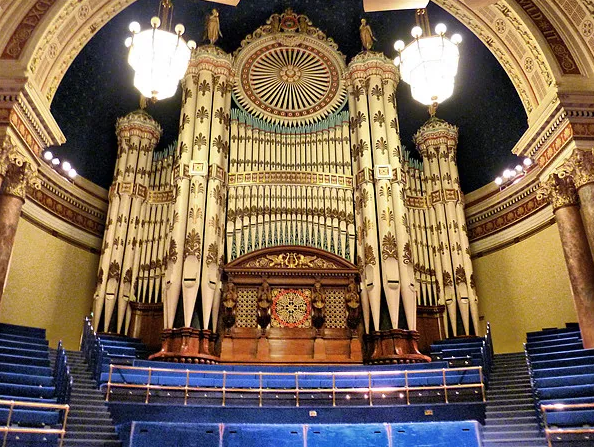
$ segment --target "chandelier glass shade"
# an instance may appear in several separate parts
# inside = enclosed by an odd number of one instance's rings
[[[134,85],[142,95],[155,101],[171,97],[175,94],[179,81],[184,77],[191,55],[191,50],[196,47],[196,43],[192,41],[187,42],[181,37],[185,30],[183,25],[179,24],[175,26],[175,33],[160,29],[161,20],[154,16],[151,20],[152,29],[141,31],[138,22],[131,22],[130,27],[133,36],[126,39],[126,44],[129,48],[128,63],[135,70]]]
[[[440,23],[436,28],[437,35],[423,36],[423,30],[418,26],[414,27],[411,33],[415,40],[405,46],[404,41],[397,41],[394,46],[398,54],[394,62],[400,69],[402,79],[411,86],[411,92],[414,99],[427,106],[434,106],[446,100],[453,94],[456,74],[458,70],[459,54],[458,45],[461,41],[461,36],[455,33],[450,40],[445,36],[446,26]]]

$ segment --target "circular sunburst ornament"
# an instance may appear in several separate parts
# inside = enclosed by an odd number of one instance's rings
[[[237,52],[235,68],[239,79],[235,84],[235,98],[247,110],[260,118],[285,125],[298,125],[315,122],[326,117],[343,105],[346,93],[342,77],[345,67],[343,56],[336,48],[335,44],[314,28],[308,27],[306,32],[298,32],[296,27],[282,26],[281,31],[273,32],[264,26],[252,35],[260,38],[243,41],[244,47]],[[297,23],[297,19],[283,15],[283,24],[291,20]]]
[[[311,312],[310,299],[308,295],[310,291],[308,290],[283,289],[273,292],[274,297],[271,309],[271,313],[273,320],[273,326],[294,328],[297,327],[310,327],[310,322],[309,320]]]

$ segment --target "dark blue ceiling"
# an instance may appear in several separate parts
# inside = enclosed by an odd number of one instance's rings
[[[127,63],[127,50],[123,43],[128,34],[128,24],[135,19],[145,28],[156,11],[159,0],[139,0],[118,15],[102,28],[84,48],[68,70],[54,98],[51,109],[68,142],[53,151],[61,158],[69,160],[81,175],[106,188],[111,184],[117,149],[115,130],[116,119],[138,108],[139,95],[132,84],[132,70]],[[448,25],[449,31],[463,34],[460,67],[454,96],[440,106],[437,116],[460,127],[458,157],[462,188],[467,193],[489,183],[506,167],[514,167],[519,160],[510,151],[527,127],[527,117],[513,85],[501,67],[488,50],[472,33],[451,16],[433,4],[429,5],[429,15],[432,25],[442,21]],[[199,0],[174,0],[174,23],[182,22],[186,27],[186,37],[201,43],[206,15],[214,6],[220,11],[222,38],[216,43],[228,52],[234,51],[245,36],[263,24],[271,14],[281,12],[290,7],[296,12],[308,15],[313,24],[335,40],[348,61],[361,50],[358,29],[361,17],[367,18],[378,40],[374,50],[382,51],[390,58],[394,57],[393,42],[398,39],[410,40],[409,32],[414,23],[414,11],[364,13],[361,0],[242,0],[236,8]],[[428,118],[426,108],[410,98],[410,88],[401,82],[398,94],[398,106],[403,144],[412,149],[412,135]],[[148,111],[162,126],[165,132],[158,147],[165,147],[175,140],[178,127],[181,94],[179,90],[176,96],[149,106]]]

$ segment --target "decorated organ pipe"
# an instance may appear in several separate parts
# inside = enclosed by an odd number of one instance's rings
[[[109,331],[117,304],[116,321],[115,325],[118,331],[122,329],[127,305],[132,289],[132,265],[138,245],[138,238],[140,234],[140,218],[142,206],[147,199],[149,182],[148,164],[152,158],[152,153],[161,135],[161,129],[158,123],[143,110],[138,110],[118,119],[116,126],[116,134],[118,138],[118,156],[113,184],[110,189],[110,202],[106,229],[98,276],[97,287],[95,294],[93,322],[94,327],[99,327],[100,318],[103,318],[103,331]]]
[[[222,264],[221,242],[224,238],[225,223],[223,218],[225,207],[224,203],[226,198],[226,178],[229,152],[230,104],[231,87],[230,83],[231,67],[219,66],[213,78],[212,109],[213,110],[210,125],[210,142],[209,147],[207,193],[202,205],[205,211],[204,242],[201,282],[202,314],[203,327],[208,330],[210,323],[210,318],[213,312],[214,304],[217,304],[216,316],[218,316],[218,303],[215,303],[215,295],[217,300],[220,296],[220,279],[219,274]],[[215,328],[217,323],[212,322]]]
[[[179,157],[177,161],[174,176],[176,182],[177,194],[173,212],[171,217],[172,231],[169,248],[166,274],[165,327],[172,328],[181,292],[184,326],[191,327],[197,301],[203,278],[202,274],[203,256],[207,257],[208,245],[204,246],[205,228],[205,208],[208,192],[209,154],[214,151],[219,155],[228,149],[227,132],[223,136],[217,129],[224,124],[229,110],[223,109],[228,103],[216,90],[220,76],[228,78],[231,68],[230,57],[215,47],[201,47],[193,52],[188,69],[182,83],[184,91],[180,123],[179,145]],[[209,295],[206,299],[212,307],[213,296]]]
[[[351,157],[348,143],[342,135],[344,130],[348,131],[348,113],[337,114],[322,123],[295,128],[270,124],[250,116],[243,111],[233,110],[231,122],[231,153],[228,201],[230,212],[227,216],[227,259],[231,260],[257,249],[277,245],[307,245],[327,250],[344,257],[347,253],[352,257],[352,246],[355,238],[353,225],[351,240],[347,240],[348,218],[352,217],[352,174],[348,164],[343,163],[345,156]],[[243,153],[246,160],[244,164],[233,161]]]
[[[468,240],[465,233],[466,227],[463,210],[463,201],[458,178],[457,167],[455,167],[455,152],[458,134],[456,127],[432,116],[419,130],[415,136],[415,141],[422,156],[425,173],[428,178],[427,191],[429,214],[434,216],[436,229],[439,241],[438,249],[442,261],[444,294],[450,322],[454,335],[458,335],[457,318],[457,310],[461,316],[464,335],[469,335],[473,331],[477,334],[478,318],[478,310],[472,278],[472,267],[469,254]]]
[[[353,162],[356,167],[356,180],[355,209],[359,217],[357,232],[360,240],[360,249],[358,250],[357,261],[362,278],[362,286],[368,296],[374,330],[380,330],[380,311],[382,294],[381,255],[378,260],[379,246],[375,186],[373,182],[373,165],[367,93],[368,77],[364,66],[362,67],[355,60],[350,63],[349,107],[351,118],[351,126],[353,131],[352,146]],[[393,327],[398,327],[398,297],[393,293],[388,292],[387,299],[391,323]],[[368,54],[364,53],[363,58]]]

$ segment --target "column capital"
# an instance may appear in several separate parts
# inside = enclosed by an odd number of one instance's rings
[[[18,151],[14,144],[8,135],[4,142],[0,148],[0,176],[5,176],[10,164],[14,163],[19,156]]]
[[[575,150],[571,157],[567,160],[567,165],[571,172],[576,190],[587,184],[594,183],[594,156],[590,150],[585,151],[583,150]]]
[[[538,199],[547,198],[553,207],[553,211],[566,206],[578,206],[579,201],[576,189],[572,177],[555,173],[551,175],[542,183],[537,195]]]
[[[2,184],[1,194],[18,197],[24,201],[26,197],[27,187],[38,189],[42,187],[39,179],[37,176],[37,168],[33,165],[21,155],[17,155],[7,166]]]

